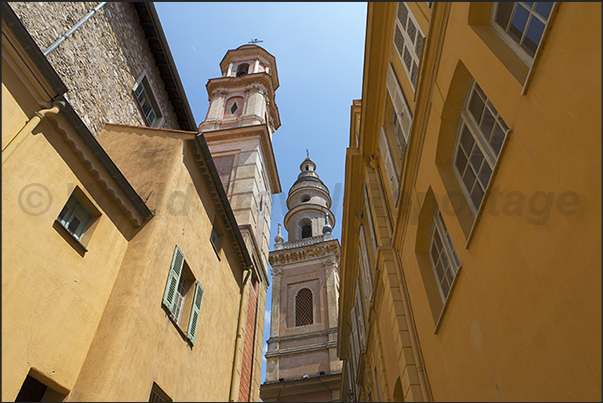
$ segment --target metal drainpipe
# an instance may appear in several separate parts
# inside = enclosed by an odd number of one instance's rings
[[[61,101],[53,103],[53,107],[49,109],[43,109],[35,112],[35,114],[6,146],[2,149],[2,164],[4,164],[12,154],[38,125],[44,117],[56,115],[65,107],[65,103]]]
[[[69,31],[63,35],[48,48],[44,51],[44,56],[46,56],[50,53],[56,48],[65,40],[71,35],[84,23],[91,17],[101,8],[108,2],[103,2],[98,5],[83,18],[73,27]]]
[[[242,335],[243,317],[244,305],[247,299],[248,291],[249,287],[248,286],[252,272],[251,267],[246,270],[246,273],[243,285],[243,292],[241,297],[238,320],[237,333],[235,347],[235,352],[231,380],[231,386],[229,396],[229,402],[234,402],[234,397],[238,386],[240,386],[240,380],[236,383],[236,373],[241,361],[240,344],[241,346]]]

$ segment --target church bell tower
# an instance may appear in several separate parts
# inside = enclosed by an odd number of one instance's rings
[[[206,85],[210,104],[205,121],[199,125],[199,130],[204,135],[243,236],[248,245],[255,264],[267,273],[272,199],[272,195],[282,192],[271,141],[273,133],[280,127],[280,117],[275,101],[275,92],[279,85],[275,57],[257,45],[247,44],[227,52],[220,64],[222,77],[210,79]]]
[[[263,48],[253,44],[247,44],[227,52],[220,64],[222,77],[210,79],[206,85],[210,104],[205,121],[198,128],[206,141],[254,267],[245,296],[245,322],[242,347],[243,362],[234,366],[240,377],[240,384],[232,386],[238,401],[258,401],[261,375],[264,316],[268,283],[268,262],[272,195],[282,192],[271,141],[272,135],[280,126],[279,114],[275,101],[275,91],[279,85],[275,58]],[[252,341],[246,334],[255,334]]]
[[[339,269],[340,243],[331,235],[335,217],[330,210],[331,198],[328,189],[320,179],[316,171],[316,164],[308,157],[301,163],[298,178],[289,191],[287,202],[288,211],[284,218],[284,225],[288,235],[286,243],[281,233],[281,224],[275,240],[275,249],[269,256],[273,276],[271,322],[267,353],[266,382],[261,385],[260,396],[264,402],[281,401],[339,401],[341,381],[341,362],[336,354],[339,287]]]

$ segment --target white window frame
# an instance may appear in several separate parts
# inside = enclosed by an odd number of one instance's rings
[[[534,10],[540,2],[534,2],[530,8],[525,2],[514,2],[512,11],[505,27],[500,26],[496,21],[496,17],[499,10],[500,2],[494,2],[492,6],[490,18],[490,26],[528,66],[531,66],[538,52],[538,48],[544,39],[548,24],[555,10],[556,6],[556,2],[547,2],[552,4],[546,19]],[[534,17],[544,25],[540,38],[534,50],[534,55],[530,55],[522,46],[526,37],[526,33],[531,21]],[[524,9],[528,12],[528,18],[526,22],[518,43],[508,32],[512,24],[513,17],[518,6]]]
[[[424,44],[426,38],[413,14],[405,2],[398,2],[397,6],[393,38],[394,46],[398,54],[413,90],[416,90],[420,66],[420,61]],[[402,47],[406,50],[401,53],[396,42],[397,31],[401,33],[403,40]],[[406,21],[400,21],[399,16],[400,7],[404,7],[406,9],[407,13]],[[411,64],[410,69],[406,64],[404,56],[406,53],[410,56]],[[408,29],[411,23],[416,32],[413,35]],[[412,72],[415,65],[416,65],[416,75],[414,81]],[[417,52],[417,45],[419,36],[421,39],[420,48]],[[406,45],[410,43],[412,44],[412,48]]]
[[[476,216],[486,196],[489,184],[492,179],[496,164],[510,130],[494,106],[487,97],[485,93],[479,86],[476,81],[472,79],[461,114],[452,159],[452,168],[462,191],[474,216]],[[470,111],[472,100],[476,95],[484,102],[481,110],[478,122]],[[493,122],[491,133],[488,140],[481,127],[488,121]],[[495,132],[502,137],[497,151],[488,141],[495,138]],[[482,194],[478,202],[472,198],[472,190],[477,191],[476,185],[480,187]],[[469,190],[463,178],[469,178],[472,174],[474,177]],[[475,173],[474,165],[479,159],[479,153],[483,157]],[[465,140],[467,131],[471,136],[471,147]],[[465,159],[463,173],[457,167],[462,164]],[[485,119],[487,112],[492,118]],[[486,174],[489,169],[490,173]]]
[[[174,319],[179,326],[182,315],[183,309],[184,300],[185,301],[190,279],[188,277],[183,270],[181,274],[180,280],[176,291],[173,309],[173,313]]]
[[[445,302],[450,293],[455,278],[461,265],[442,217],[438,206],[434,215],[430,237],[428,254],[430,263],[435,277],[439,292],[443,302]],[[434,257],[432,256],[434,245],[436,246],[436,252],[438,255],[438,261],[434,263]],[[436,268],[441,261],[442,265],[442,274],[439,274]],[[446,290],[442,287],[445,280],[448,286]],[[440,240],[440,246],[437,245],[437,240]]]

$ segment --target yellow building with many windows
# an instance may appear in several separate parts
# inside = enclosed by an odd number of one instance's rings
[[[375,401],[535,400],[601,401],[601,3],[495,3],[403,2],[399,3],[369,3],[362,99],[352,102],[350,144],[347,150],[342,238],[341,283],[338,354],[343,361],[342,400]]]

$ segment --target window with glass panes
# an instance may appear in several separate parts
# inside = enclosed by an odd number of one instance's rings
[[[491,19],[491,24],[494,29],[513,49],[526,63],[531,64],[542,37],[553,8],[554,2],[499,2],[493,4]]]
[[[184,272],[183,272],[180,279],[175,296],[173,311],[174,318],[177,324],[180,324],[180,320],[182,316],[183,306],[188,289],[189,289],[190,281]]]
[[[153,98],[146,75],[140,82],[137,86],[134,91],[138,102],[147,125],[151,127],[155,127],[159,122],[160,114],[156,103]]]
[[[80,240],[90,221],[92,216],[88,210],[82,205],[75,195],[72,194],[60,213],[57,219],[76,239]]]
[[[421,31],[417,22],[412,13],[404,2],[398,2],[396,24],[394,32],[394,43],[405,70],[413,87],[416,88],[419,64],[422,51],[422,47],[425,37]]]
[[[452,165],[453,169],[474,216],[476,215],[484,196],[503,143],[509,129],[493,105],[478,84],[473,80],[468,92],[462,112],[456,140]]]
[[[430,263],[435,276],[442,300],[445,301],[449,293],[454,279],[460,266],[460,263],[455,251],[450,237],[441,215],[439,208],[436,208],[430,237],[429,254]]]

